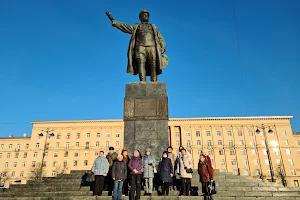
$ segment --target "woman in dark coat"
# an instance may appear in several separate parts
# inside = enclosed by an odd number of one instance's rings
[[[173,173],[173,167],[172,162],[170,158],[168,158],[168,152],[164,150],[162,159],[160,162],[158,168],[158,172],[160,175],[160,179],[162,182],[162,195],[164,196],[168,196],[169,192],[169,187],[172,182],[173,178],[174,171]]]
[[[123,195],[128,196],[129,189],[129,185],[130,169],[128,167],[129,159],[130,159],[128,155],[128,153],[126,149],[123,149],[121,153],[121,154],[123,157],[124,162],[126,162],[127,170],[127,178],[124,182],[123,187],[123,192],[122,190]]]
[[[200,159],[198,165],[198,172],[200,181],[202,184],[202,193],[204,194],[205,198],[208,196],[210,196],[209,187],[209,182],[213,180],[214,176],[214,171],[213,169],[207,160],[206,161],[205,155],[202,154],[200,157]]]

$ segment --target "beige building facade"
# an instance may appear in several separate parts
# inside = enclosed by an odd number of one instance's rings
[[[263,178],[267,180],[271,180],[270,162],[277,182],[281,181],[279,174],[284,174],[287,186],[299,186],[300,178],[300,135],[292,133],[290,121],[292,117],[288,116],[275,116],[273,117],[233,117],[211,118],[197,118],[169,119],[169,141],[176,154],[180,145],[184,146],[192,155],[194,162],[194,168],[197,168],[198,160],[202,149],[207,149],[215,169],[237,175]],[[14,137],[0,138],[0,164],[1,180],[7,186],[9,182],[13,183],[18,182],[26,183],[26,180],[33,178],[35,171],[43,165],[44,176],[55,176],[59,173],[68,173],[72,170],[90,170],[94,160],[98,155],[100,150],[107,152],[109,147],[113,146],[117,152],[122,152],[124,137],[124,125],[123,120],[79,120],[77,121],[36,121],[32,122],[33,127],[31,137]]]

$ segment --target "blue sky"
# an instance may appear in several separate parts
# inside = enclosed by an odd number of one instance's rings
[[[300,129],[300,83],[299,79],[300,49],[300,1],[264,0],[235,0],[238,33],[241,57],[238,53],[232,0],[206,0],[166,1],[156,0],[148,1],[58,0],[45,1],[33,0],[0,1],[0,136],[21,135],[25,132],[32,133],[30,121],[37,120],[113,119],[123,119],[123,101],[125,84],[138,81],[138,77],[126,74],[127,59],[126,54],[130,35],[123,33],[112,27],[104,12],[108,10],[112,13],[115,19],[132,24],[138,22],[138,13],[143,9],[149,9],[151,22],[157,25],[167,44],[166,53],[169,57],[169,64],[159,77],[160,81],[167,83],[169,100],[170,117],[195,117],[289,115],[295,116],[292,122],[294,132]]]

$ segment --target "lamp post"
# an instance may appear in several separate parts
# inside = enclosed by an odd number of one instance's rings
[[[268,158],[269,165],[271,177],[271,181],[274,182],[275,182],[274,175],[273,167],[270,153],[269,148],[269,146],[266,133],[266,127],[263,123],[262,125],[257,127],[256,132],[258,134],[260,134],[260,130],[258,129],[262,129],[263,134],[265,139],[266,150]],[[274,132],[269,128],[268,132],[269,134]]]
[[[41,138],[42,137],[44,136],[43,132],[46,133],[46,137],[45,141],[44,146],[42,157],[42,161],[40,169],[40,178],[42,181],[43,171],[43,166],[45,154],[45,152],[47,144],[48,137],[53,137],[54,135],[53,131],[55,130],[51,130],[48,128],[45,129],[47,130],[41,130],[41,132],[42,133],[38,134]]]

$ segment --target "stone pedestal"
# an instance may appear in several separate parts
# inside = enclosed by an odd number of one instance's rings
[[[126,89],[124,103],[124,146],[128,151],[129,155],[131,155],[135,149],[139,149],[143,156],[147,147],[152,149],[152,154],[157,161],[161,158],[162,152],[166,150],[169,144],[168,123],[168,99],[167,95],[166,84],[159,82],[147,82],[145,83],[131,83],[126,85]]]

